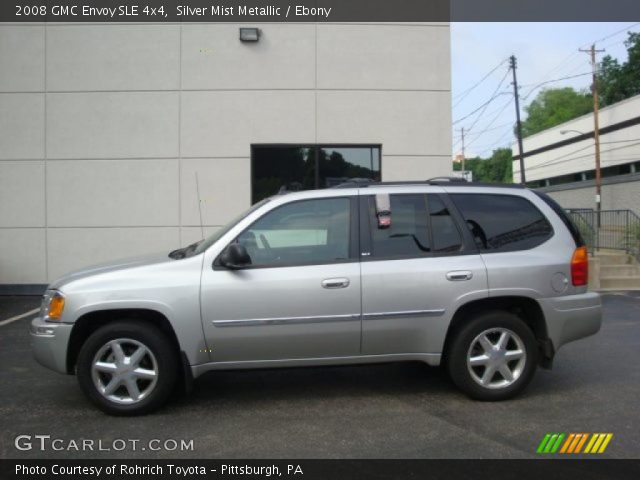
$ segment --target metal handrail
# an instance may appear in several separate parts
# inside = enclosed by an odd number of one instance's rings
[[[596,211],[589,209],[567,209],[568,214],[581,232],[590,251],[601,249],[623,250],[635,256],[640,255],[640,216],[630,209],[616,209]]]

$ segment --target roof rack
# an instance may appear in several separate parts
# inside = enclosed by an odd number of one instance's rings
[[[519,184],[507,184],[484,182],[468,182],[466,179],[458,177],[435,177],[427,180],[386,182],[378,182],[368,179],[353,179],[332,187],[337,189],[344,188],[365,188],[379,186],[401,186],[424,185],[434,185],[455,187],[474,186],[479,186],[503,188],[527,188]]]
[[[429,179],[425,182],[442,182],[461,183],[468,183],[468,182],[465,178],[461,177],[446,176],[443,176],[439,177],[434,177],[430,179]]]

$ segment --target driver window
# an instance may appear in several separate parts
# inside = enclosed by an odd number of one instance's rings
[[[275,266],[332,263],[347,260],[349,255],[350,202],[349,198],[327,198],[295,202],[279,207],[263,216],[238,237],[238,241],[246,248],[255,266]]]

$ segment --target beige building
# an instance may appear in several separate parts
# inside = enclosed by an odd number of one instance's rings
[[[556,199],[563,207],[573,209],[595,209],[595,145],[593,136],[594,128],[593,114],[590,113],[524,139],[526,181],[529,186],[543,190]],[[601,203],[605,210],[628,209],[640,213],[640,96],[636,96],[599,110],[602,188]],[[517,143],[512,148],[514,157],[513,168],[514,182],[520,182],[520,168]]]
[[[260,197],[276,192],[283,185],[295,188],[322,188],[354,176],[388,179],[420,179],[451,174],[450,43],[448,24],[279,24],[241,25],[260,28],[259,42],[241,42],[238,24],[166,24],[0,24],[0,284],[5,292],[45,283],[68,271],[104,261],[150,252],[171,250],[201,238],[198,190],[205,233],[215,230]]]

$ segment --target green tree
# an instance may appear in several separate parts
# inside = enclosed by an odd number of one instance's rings
[[[625,42],[628,57],[626,61],[621,64],[615,59],[608,55],[603,58],[599,66],[598,80],[598,90],[602,106],[606,106],[634,96],[640,94],[640,33],[628,32],[628,38]]]
[[[512,183],[512,151],[508,148],[500,148],[493,151],[491,157],[484,159],[479,157],[471,158],[465,160],[465,169],[473,172],[473,181],[497,183]],[[454,162],[453,167],[453,171],[461,171],[461,164],[458,162]]]
[[[592,97],[590,93],[576,91],[570,87],[555,89],[543,89],[529,105],[523,108],[528,116],[522,123],[522,131],[523,137],[526,137],[563,123],[592,111],[593,106]]]

